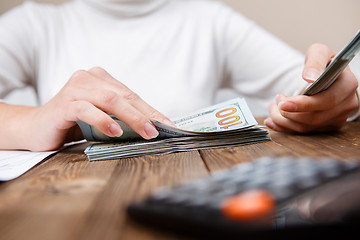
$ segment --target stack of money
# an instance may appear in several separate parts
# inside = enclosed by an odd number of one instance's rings
[[[159,132],[159,136],[155,139],[151,140],[138,140],[142,138],[122,122],[112,116],[121,126],[125,133],[121,137],[111,138],[107,136],[91,126],[83,122],[78,122],[87,141],[101,141],[107,143],[97,143],[89,145],[86,149],[85,153],[90,161],[126,158],[148,155],[161,154],[185,151],[241,145],[261,142],[271,140],[268,131],[257,124],[244,99],[237,98],[226,102],[206,108],[181,118],[173,119],[176,127],[169,126],[154,120],[152,122]]]

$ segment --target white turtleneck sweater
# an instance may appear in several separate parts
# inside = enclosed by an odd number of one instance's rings
[[[267,106],[277,93],[290,95],[304,87],[305,81],[301,79],[303,56],[238,13],[221,3],[209,0],[77,0],[57,6],[27,2],[0,17],[0,99],[13,89],[30,85],[35,88],[40,104],[47,102],[60,90],[76,70],[100,66],[139,95],[154,107],[171,118],[236,96],[245,97],[254,115],[267,116]]]

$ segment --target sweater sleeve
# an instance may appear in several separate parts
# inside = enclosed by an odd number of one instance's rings
[[[26,3],[19,6],[0,16],[0,93],[0,99],[4,97],[13,90],[18,88],[22,88],[26,86],[32,85],[35,78],[34,63],[35,65],[34,56],[34,33],[32,29],[30,9],[30,3]]]
[[[358,53],[350,64],[350,67],[352,71],[357,79],[359,83],[359,86],[356,93],[357,95],[359,106],[358,104],[358,109],[351,113],[350,117],[349,117],[348,121],[352,121],[360,117],[360,52],[359,55]]]
[[[240,14],[227,7],[223,7],[222,13],[220,14],[218,28],[219,38],[222,43],[223,49],[225,53],[225,80],[223,83],[223,88],[232,88],[240,95],[245,97],[254,114],[263,116],[268,114],[267,109],[269,102],[274,101],[276,94],[282,93],[289,96],[295,94],[305,87],[306,83],[302,78],[302,72],[304,61],[304,56],[283,42]]]

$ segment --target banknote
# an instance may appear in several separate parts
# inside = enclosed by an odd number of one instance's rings
[[[264,128],[258,125],[244,99],[237,98],[215,105],[211,106],[181,117],[172,119],[177,127],[169,126],[154,120],[152,122],[159,132],[159,136],[155,139],[149,140],[144,140],[129,127],[113,116],[112,117],[122,126],[124,133],[120,138],[111,138],[102,133],[91,126],[84,123],[79,123],[86,139],[90,141],[97,141],[105,143],[97,143],[89,145],[85,151],[85,153],[90,161],[135,157],[147,155],[164,154],[176,152],[233,146],[262,142],[270,140],[269,132]]]
[[[158,138],[165,138],[196,135],[216,132],[229,131],[246,128],[257,125],[257,123],[253,116],[244,99],[240,98],[236,98],[216,105],[211,106],[181,117],[172,119],[176,126],[176,127],[169,126],[158,121],[150,119],[150,120],[158,130],[159,134]],[[113,141],[139,140],[143,138],[135,132],[127,125],[112,115],[110,116],[120,125],[123,130],[122,136],[118,137],[110,137],[106,135],[92,126],[84,122],[80,121],[77,122],[80,127],[85,138],[89,141]]]
[[[318,79],[307,87],[301,94],[307,95],[311,96],[325,90],[331,86],[336,80],[346,67],[360,50],[360,29],[353,39],[335,56],[331,62],[326,68],[325,70]]]
[[[240,131],[235,131],[230,134],[230,133],[211,135],[203,135],[180,137],[161,139],[155,139],[147,141],[143,140],[137,141],[122,142],[102,143],[91,144],[86,148],[85,153],[90,161],[101,160],[118,159],[151,155],[166,154],[185,151],[206,149],[245,145],[248,144],[257,143],[270,140],[270,137],[267,130],[259,127],[253,127]]]

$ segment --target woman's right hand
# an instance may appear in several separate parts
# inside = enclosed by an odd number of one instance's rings
[[[172,124],[171,120],[156,110],[144,101],[136,94],[123,84],[114,78],[102,68],[95,67],[87,71],[81,70],[74,73],[70,79],[57,95],[44,105],[32,111],[33,126],[29,126],[34,130],[30,133],[31,143],[27,149],[35,151],[44,151],[57,149],[62,146],[65,142],[76,140],[74,128],[78,128],[75,122],[80,120],[93,126],[110,137],[117,137],[122,134],[122,130],[118,124],[107,114],[112,114],[120,120],[127,124],[136,132],[145,139],[151,139],[158,136],[158,132],[148,119],[154,119],[169,125]]]

